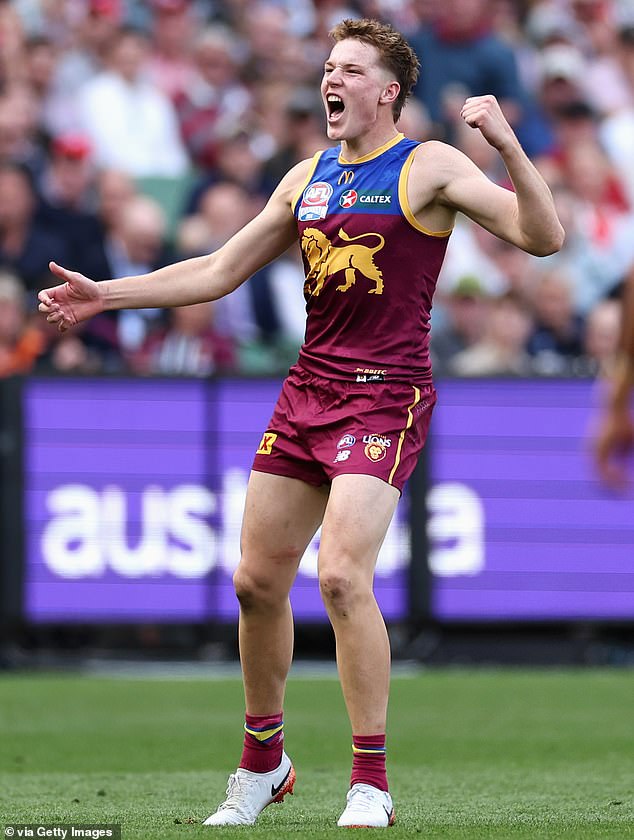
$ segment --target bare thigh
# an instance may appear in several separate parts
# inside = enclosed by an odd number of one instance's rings
[[[286,597],[292,585],[302,556],[322,521],[328,497],[328,487],[318,488],[296,479],[260,472],[252,471],[247,490],[241,538],[242,557],[236,575],[249,589],[270,590],[279,596]]]
[[[319,558],[320,578],[323,584],[328,577],[339,580],[341,576],[354,579],[356,583],[371,584],[377,557],[390,523],[399,498],[399,490],[376,477],[367,475],[344,474],[337,477],[333,481],[323,521]]]

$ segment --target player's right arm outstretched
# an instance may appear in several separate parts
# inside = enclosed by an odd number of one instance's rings
[[[283,253],[297,239],[297,230],[292,208],[292,201],[307,177],[311,161],[304,161],[292,169],[282,180],[260,214],[239,231],[223,246],[211,254],[182,261],[143,275],[96,282],[78,273],[52,262],[49,268],[63,283],[39,292],[39,310],[62,332],[104,310],[182,306],[217,299],[231,292],[262,267]]]
[[[615,486],[622,486],[626,479],[624,459],[634,451],[634,420],[631,407],[631,398],[634,391],[634,269],[626,280],[623,304],[623,315],[619,354],[616,360],[614,372],[609,383],[608,399],[595,442],[595,453],[600,474],[606,482]]]

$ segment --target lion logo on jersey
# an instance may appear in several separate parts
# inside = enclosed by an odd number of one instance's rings
[[[384,247],[385,241],[384,237],[378,233],[370,232],[351,238],[341,227],[338,232],[339,238],[348,243],[356,243],[371,236],[379,241],[375,247],[370,247],[364,244],[350,244],[342,246],[334,246],[323,232],[315,228],[306,228],[301,239],[301,248],[311,269],[307,274],[304,289],[306,295],[315,296],[319,295],[327,279],[343,271],[346,281],[335,288],[343,293],[349,290],[356,281],[358,272],[376,284],[367,293],[372,294],[383,294],[383,278],[381,270],[374,263],[374,255]]]

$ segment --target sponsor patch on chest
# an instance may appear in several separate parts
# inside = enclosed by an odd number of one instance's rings
[[[321,181],[310,184],[304,191],[298,213],[298,221],[303,222],[322,220],[326,217],[328,210],[328,203],[333,191],[333,187],[329,183]]]

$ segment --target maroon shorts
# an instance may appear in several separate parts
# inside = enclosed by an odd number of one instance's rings
[[[253,470],[299,479],[314,486],[327,484],[340,474],[364,474],[376,476],[401,491],[415,466],[417,458],[425,443],[436,395],[433,384],[416,386],[400,382],[374,382],[364,383],[326,379],[309,373],[299,366],[294,366],[285,381],[268,428],[262,438],[253,463]]]

